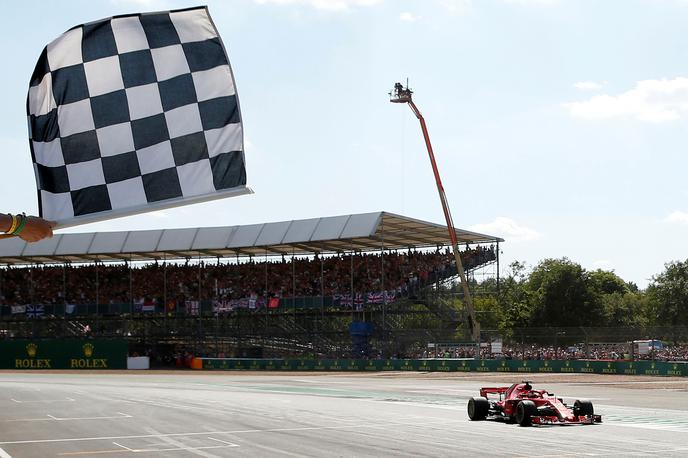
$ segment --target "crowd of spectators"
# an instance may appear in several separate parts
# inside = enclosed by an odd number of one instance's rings
[[[243,260],[210,262],[126,263],[63,265],[44,265],[16,268],[7,268],[0,271],[0,298],[3,305],[33,304],[114,304],[173,301],[233,300],[252,297],[277,298],[316,296],[355,295],[381,291],[408,290],[453,276],[457,270],[450,250],[433,251],[421,251],[345,254],[330,256],[251,258]],[[494,248],[479,246],[462,250],[462,261],[468,270],[496,259]]]
[[[482,344],[480,352],[481,358],[486,359],[542,360],[597,360],[610,361],[631,360],[688,361],[688,344],[665,345],[662,349],[654,349],[641,355],[630,343],[609,343],[607,344],[590,344],[587,348],[583,345],[573,346],[554,346],[530,344],[526,345],[502,345],[502,353],[494,353],[489,345]],[[460,346],[449,349],[436,350],[431,349],[424,350],[413,356],[423,358],[447,358],[452,359],[475,358],[476,346]]]

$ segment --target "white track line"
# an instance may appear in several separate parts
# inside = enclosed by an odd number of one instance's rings
[[[260,429],[233,430],[215,431],[207,431],[184,433],[152,434],[123,436],[110,436],[75,438],[52,439],[26,440],[20,441],[8,441],[0,442],[0,445],[11,445],[28,444],[51,443],[72,442],[95,441],[129,439],[164,437],[177,437],[220,434],[240,434],[259,433],[282,432],[314,431],[331,430],[345,430],[353,428],[378,428],[384,426],[388,427],[397,426],[424,426],[423,424],[411,423],[409,424],[388,422],[386,424],[378,423],[350,425],[304,427]]]
[[[67,397],[68,398],[63,399],[49,400],[27,400],[23,401],[12,398],[10,400],[16,403],[44,403],[65,402],[75,402],[75,399]]]
[[[0,449],[0,458],[13,458],[8,453],[1,448]]]
[[[177,447],[173,448],[151,449],[132,449],[116,442],[112,442],[113,444],[122,448],[129,452],[134,453],[153,453],[157,452],[178,451],[187,451],[194,452],[202,450],[225,448],[233,447],[238,445],[234,444],[228,445],[206,446],[196,447]],[[215,456],[213,455],[209,455],[203,452],[199,452],[203,456]],[[100,451],[95,451],[93,453],[97,453]]]
[[[115,416],[110,416],[88,417],[55,417],[51,415],[47,416],[51,418],[56,421],[61,421],[84,420],[89,420],[110,419],[133,418],[131,415],[126,414],[118,412],[119,415]]]
[[[213,449],[230,448],[226,445],[218,445],[216,446],[212,446],[190,447],[182,447],[159,449],[139,449],[131,450],[131,452],[136,453],[152,453],[156,452],[179,451],[184,451],[197,452],[197,451]],[[214,455],[208,455],[211,456],[216,456]]]
[[[166,451],[172,451],[175,449],[184,449],[192,454],[208,458],[219,458],[218,456],[198,449],[211,448],[214,446],[206,446],[198,447],[189,445],[170,437],[161,437],[160,440],[166,443],[166,448],[161,449],[155,448],[151,449],[153,451],[159,450]],[[152,434],[160,434],[160,431],[150,427],[145,429],[148,432]],[[225,445],[216,445],[215,447],[227,447],[226,443]],[[149,445],[146,447],[150,449]],[[171,450],[170,447],[174,447]]]
[[[255,449],[259,449],[270,453],[269,454],[261,455],[257,452],[257,456],[287,456],[291,457],[300,458],[304,458],[305,455],[296,453],[293,453],[283,449],[274,448],[260,443],[260,441],[250,442],[246,441],[250,446]]]
[[[126,450],[132,452],[136,452],[136,450],[130,448],[120,444],[116,442],[113,442],[113,444]]]
[[[240,445],[218,439],[212,437],[208,437],[208,439],[219,442],[225,444],[230,447],[237,447]]]
[[[89,417],[56,417],[50,414],[46,415],[49,418],[34,418],[16,419],[12,419],[2,420],[5,422],[24,422],[47,421],[65,421],[88,420],[118,419],[129,418],[134,418],[130,415],[119,412],[116,412],[119,414],[116,416],[111,416]]]

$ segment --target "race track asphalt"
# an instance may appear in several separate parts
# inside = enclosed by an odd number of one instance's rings
[[[578,398],[591,399],[604,422],[598,426],[524,427],[496,422],[469,422],[466,413],[467,398],[477,395],[480,386],[498,386],[521,380],[519,374],[413,374],[403,373],[353,374],[153,372],[85,373],[0,372],[0,458],[165,456],[174,457],[231,457],[418,456],[456,457],[469,456],[688,456],[688,379],[567,375],[532,375],[535,388],[545,388],[570,402]]]

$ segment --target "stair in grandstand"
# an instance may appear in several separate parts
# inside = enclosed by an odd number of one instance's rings
[[[462,312],[454,306],[448,303],[439,296],[430,294],[420,294],[414,298],[405,299],[406,304],[420,304],[426,307],[431,312],[445,323],[445,326],[455,326],[464,320],[463,319]]]
[[[76,320],[65,320],[64,323],[64,330],[66,335],[72,337],[82,337],[87,334],[89,328],[88,325]]]
[[[251,348],[260,350],[264,357],[272,357],[276,355],[305,354],[313,352],[313,346],[305,344],[294,339],[274,338],[266,339],[266,336],[245,336],[241,338],[230,338],[224,337],[222,341],[222,349],[235,350],[227,352],[230,354],[235,352],[235,356],[242,356],[236,354],[238,349],[246,349]],[[208,337],[205,344],[206,348],[212,349],[214,341],[212,337]]]
[[[459,280],[458,271],[454,265],[453,267],[444,271],[435,279],[430,279],[426,284],[415,291],[410,293],[408,298],[404,300],[417,304],[421,304],[426,307],[449,326],[456,326],[465,321],[464,312],[455,305],[454,298],[462,296],[462,293],[454,294],[446,294],[441,291],[455,285]],[[470,282],[471,273],[496,263],[496,258],[486,258],[473,263],[467,263],[464,267]]]
[[[459,278],[458,272],[456,268],[452,267],[449,275],[442,276],[436,283],[441,287],[448,287],[458,282]],[[496,259],[491,260],[487,260],[479,264],[474,265],[470,265],[464,266],[465,272],[467,277],[470,281],[472,274],[479,270],[495,264],[497,263]]]
[[[309,329],[298,323],[298,315],[284,314],[279,321],[278,319],[277,326],[281,335],[292,336],[302,336],[302,340],[310,340],[310,346],[317,348],[332,346],[333,344],[324,334],[316,329]],[[308,339],[303,339],[305,337]]]

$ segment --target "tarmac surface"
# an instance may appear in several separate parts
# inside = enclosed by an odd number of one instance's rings
[[[127,456],[218,457],[431,456],[443,457],[472,456],[688,456],[688,379],[560,374],[533,374],[529,377],[536,388],[545,388],[570,402],[579,398],[590,398],[604,423],[588,426],[543,426],[527,428],[493,421],[469,422],[466,412],[467,398],[478,395],[480,386],[499,386],[522,380],[522,374],[431,374],[411,373],[343,374],[203,372],[85,373],[63,372],[0,372],[0,457],[123,457]]]

